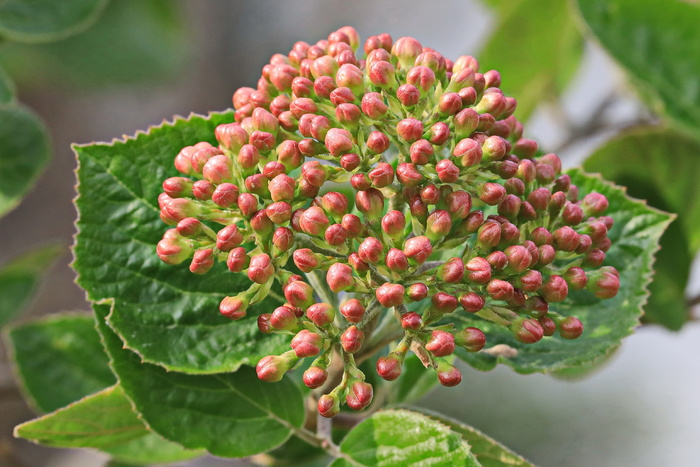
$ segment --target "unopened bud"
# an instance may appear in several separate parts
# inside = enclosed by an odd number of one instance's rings
[[[473,327],[468,327],[455,334],[455,344],[464,348],[470,352],[477,352],[485,346],[486,342],[486,336],[480,329]]]
[[[377,288],[375,295],[380,304],[386,308],[389,308],[403,304],[405,288],[399,284],[386,283]]]
[[[297,357],[301,358],[317,356],[320,353],[324,345],[323,339],[320,335],[305,329],[300,330],[292,340],[290,345],[294,351]]]
[[[333,308],[329,304],[325,303],[317,303],[308,307],[306,311],[306,315],[315,325],[320,327],[324,327],[333,322],[335,316],[335,312]]]
[[[451,355],[454,351],[455,347],[455,338],[451,333],[439,330],[433,330],[429,339],[425,346],[426,350],[427,350],[437,357],[443,357]]]
[[[454,366],[443,360],[438,363],[437,369],[437,373],[438,379],[441,385],[448,387],[452,387],[457,385],[461,382],[462,378],[461,372]]]
[[[528,319],[520,319],[515,321],[511,326],[511,330],[516,340],[526,344],[531,344],[540,341],[544,335],[544,331],[540,323],[535,319],[530,318]]]

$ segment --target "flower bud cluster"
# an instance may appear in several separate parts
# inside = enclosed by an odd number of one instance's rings
[[[524,126],[513,116],[517,101],[500,91],[501,75],[493,69],[481,73],[477,59],[464,55],[452,61],[408,36],[395,41],[387,34],[369,37],[362,48],[356,30],[345,26],[314,45],[298,41],[287,55],[275,54],[264,68],[256,88],[240,88],[233,94],[234,121],[215,128],[216,146],[205,142],[182,148],[173,164],[182,175],[165,180],[159,200],[162,220],[171,226],[157,246],[157,253],[168,265],[189,261],[192,273],[204,274],[221,261],[233,272],[246,273],[252,284],[248,290],[221,300],[220,313],[233,320],[245,318],[248,308],[265,297],[275,281],[282,285],[286,304],[257,316],[261,332],[292,334],[291,351],[263,358],[256,366],[260,379],[276,382],[302,358],[315,358],[302,379],[310,388],[332,389],[317,400],[320,414],[333,417],[344,403],[358,411],[370,404],[373,390],[355,364],[355,356],[362,355],[366,332],[370,332],[385,309],[392,309],[405,335],[390,353],[377,361],[377,373],[386,380],[397,379],[408,351],[417,353],[425,365],[434,369],[441,384],[452,387],[462,381],[459,371],[447,359],[459,347],[475,353],[485,347],[487,338],[477,326],[460,329],[439,322],[449,313],[467,313],[509,329],[517,341],[530,344],[555,334],[573,340],[583,333],[582,321],[553,310],[573,290],[586,290],[602,299],[614,297],[620,286],[618,271],[602,264],[611,243],[607,234],[614,220],[604,215],[609,201],[599,192],[581,197],[555,154],[539,155],[537,142],[522,137]],[[325,280],[330,291],[348,295],[337,311],[295,270]],[[345,369],[341,382],[330,388],[327,368],[333,358],[341,358]],[[330,190],[330,182],[350,184],[353,196]]]

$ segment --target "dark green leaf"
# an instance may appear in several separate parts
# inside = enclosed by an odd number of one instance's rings
[[[420,411],[441,423],[449,427],[455,432],[460,434],[465,442],[471,446],[471,451],[479,463],[484,467],[534,467],[534,465],[496,441],[478,430],[459,421],[443,415],[428,411],[422,410]]]
[[[11,328],[8,333],[8,341],[17,371],[25,390],[38,409],[44,412],[50,412],[114,384],[115,378],[108,367],[108,361],[97,333],[94,328],[94,320],[90,315],[76,314],[60,314],[50,316],[41,320]]]
[[[693,174],[700,174],[700,143],[692,139],[665,129],[641,128],[629,132],[607,143],[585,161],[584,166],[589,171],[602,173],[604,177],[627,187],[631,196],[647,199],[651,206],[678,214],[678,220],[671,225],[661,240],[662,253],[655,264],[656,274],[650,288],[652,292],[649,303],[645,308],[645,320],[662,324],[671,329],[679,329],[688,320],[688,309],[684,294],[690,271],[691,261],[700,248],[700,190]]]
[[[90,447],[99,448],[119,444],[133,440],[147,434],[147,429],[132,410],[129,402],[120,386],[116,385],[83,399],[55,412],[22,424],[15,428],[15,436],[20,437],[49,446],[62,447]]]
[[[13,260],[0,269],[0,327],[23,311],[30,301],[43,275],[51,264],[63,251],[62,247],[55,245],[50,245],[37,248]]]
[[[499,70],[503,79],[502,88],[506,94],[516,97],[518,102],[517,116],[522,120],[526,120],[539,103],[554,96],[552,91],[562,91],[578,67],[582,53],[583,40],[576,28],[566,0],[514,0],[498,3],[495,29],[485,47],[478,56],[482,72],[492,69]]]
[[[0,104],[8,104],[14,102],[15,96],[16,91],[14,82],[12,80],[2,68],[0,68]]]
[[[14,77],[25,86],[55,86],[57,82],[66,82],[82,88],[86,86],[96,87],[115,83],[126,84],[140,82],[162,82],[166,80],[173,81],[186,63],[190,52],[191,34],[186,25],[180,2],[165,0],[117,0],[110,3],[96,24],[84,32],[62,41],[37,46],[16,43],[6,44],[0,55],[3,64]]]
[[[655,0],[576,0],[584,21],[602,45],[630,75],[635,83],[640,85],[644,94],[655,96],[667,114],[682,128],[700,138],[700,93],[697,88],[700,77],[700,62],[696,59],[700,54],[700,8],[678,0],[668,0],[660,2]]]
[[[43,123],[31,110],[23,106],[8,105],[0,107],[0,216],[5,214],[16,206],[27,191],[31,188],[48,161],[50,156],[50,150],[49,139]]]
[[[61,1],[49,0],[6,0],[0,4],[0,35],[12,40],[31,43],[53,41],[61,39],[77,33],[89,27],[99,16],[107,5],[108,0],[65,0]]]
[[[260,382],[252,368],[243,367],[234,373],[203,375],[191,375],[166,371],[162,367],[142,362],[136,354],[124,348],[118,336],[112,332],[104,319],[109,311],[109,305],[97,304],[94,309],[98,317],[98,327],[110,357],[110,363],[126,393],[145,422],[157,433],[190,449],[204,448],[213,454],[224,457],[244,457],[269,450],[283,443],[296,427],[300,427],[304,420],[304,408],[300,391],[288,377],[275,384]]]
[[[579,170],[570,170],[572,182],[578,186],[582,197],[591,192],[599,192],[606,196],[610,204],[606,214],[614,218],[615,223],[608,235],[612,242],[612,247],[607,253],[605,265],[615,266],[619,272],[621,287],[616,297],[605,300],[597,299],[589,291],[571,291],[567,300],[549,308],[566,316],[575,316],[583,322],[585,330],[583,335],[575,340],[565,340],[557,335],[546,338],[532,345],[518,343],[506,328],[461,313],[453,318],[458,327],[475,326],[481,328],[487,336],[487,346],[503,344],[517,350],[517,355],[511,357],[503,355],[495,356],[482,352],[474,354],[459,349],[456,355],[478,369],[487,370],[494,368],[498,362],[508,365],[520,373],[546,372],[590,364],[609,354],[620,345],[621,339],[629,335],[638,324],[649,294],[647,289],[652,277],[652,266],[660,237],[673,219],[673,215],[651,208],[644,202],[628,197],[623,188],[612,184],[598,177],[587,175]]]
[[[340,451],[344,455],[333,463],[333,467],[348,466],[401,466],[416,465],[479,466],[468,445],[459,434],[452,431],[446,426],[424,415],[406,410],[387,410],[376,413],[356,426],[343,440],[340,445]]]
[[[113,298],[115,305],[108,321],[128,347],[138,353],[145,361],[159,364],[176,371],[202,373],[234,371],[242,364],[255,364],[261,357],[286,350],[288,338],[261,334],[256,325],[257,315],[280,303],[272,294],[242,320],[233,322],[221,316],[217,309],[222,298],[247,288],[251,283],[245,275],[231,273],[222,263],[204,276],[190,274],[187,263],[174,267],[162,263],[155,253],[155,246],[168,227],[160,221],[157,200],[163,180],[177,174],[171,162],[182,147],[201,141],[215,141],[213,130],[219,123],[232,121],[232,113],[213,114],[208,118],[194,116],[155,128],[126,141],[75,147],[79,160],[79,195],[77,206],[80,214],[74,264],[79,275],[78,283],[87,290],[90,301]]]

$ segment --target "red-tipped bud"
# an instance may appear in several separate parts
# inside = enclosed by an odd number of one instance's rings
[[[590,193],[585,196],[581,202],[581,206],[586,216],[598,216],[604,213],[607,209],[609,205],[607,198],[603,195],[599,193]]]
[[[504,301],[508,301],[512,299],[514,294],[514,289],[513,285],[508,282],[501,280],[497,279],[493,279],[487,284],[486,291],[490,297],[494,300]]]
[[[274,226],[267,214],[265,210],[260,210],[253,215],[250,220],[251,228],[258,234],[263,237],[267,237],[273,230]],[[284,204],[273,207],[275,215],[279,216],[278,219],[283,219],[285,215],[284,212],[285,208]],[[282,213],[277,212],[278,208]]]
[[[519,273],[523,272],[530,267],[533,258],[529,251],[524,246],[518,245],[514,245],[506,248],[504,252],[508,261],[507,267],[508,271],[515,273]]]
[[[223,208],[227,208],[237,203],[239,195],[239,189],[237,186],[230,183],[222,183],[217,186],[209,196],[215,204]],[[203,188],[205,186],[199,185]],[[200,182],[209,183],[204,181]]]
[[[303,212],[299,220],[299,224],[303,231],[309,235],[320,236],[324,234],[330,223],[329,219],[321,208],[317,206],[311,206]]]
[[[458,304],[457,298],[449,294],[443,292],[439,292],[431,297],[431,303],[430,312],[438,315],[439,316],[445,314],[451,313],[457,308]]]
[[[436,205],[440,201],[441,197],[441,193],[439,189],[433,184],[428,185],[424,186],[420,193],[421,200],[426,204]]]
[[[380,240],[376,238],[372,237],[367,237],[360,245],[358,249],[358,253],[361,260],[365,262],[370,264],[377,263],[381,260],[383,253],[383,246]]]
[[[388,139],[387,135],[379,131],[372,131],[369,135],[366,142],[366,146],[369,151],[374,154],[380,154],[384,152],[389,148],[390,144],[389,137]]]
[[[277,148],[277,157],[279,162],[283,164],[287,171],[290,172],[303,164],[304,157],[300,151],[297,141],[285,140]]]
[[[323,327],[333,322],[333,320],[335,317],[335,312],[333,308],[329,304],[325,303],[317,303],[308,307],[306,311],[307,316],[316,326]]]
[[[536,227],[530,234],[530,239],[538,246],[547,244],[549,245],[553,244],[553,238],[551,234],[548,230],[543,227]]]
[[[202,230],[202,223],[197,219],[192,217],[188,217],[181,220],[177,223],[176,229],[179,234],[184,237],[192,237],[196,236],[200,234]]]
[[[531,319],[523,319],[517,320],[512,324],[511,329],[516,340],[522,343],[531,344],[540,341],[544,335],[544,331],[540,323],[535,319],[529,318]]]
[[[311,272],[319,267],[322,259],[322,256],[315,253],[311,250],[307,248],[303,248],[294,251],[293,256],[293,260],[295,264],[298,268],[304,272]]]
[[[372,385],[363,381],[356,381],[350,385],[349,392],[346,397],[346,404],[353,410],[359,411],[369,406],[372,401],[373,395],[373,389]]]
[[[496,161],[500,160],[504,158],[507,152],[508,148],[508,143],[502,137],[498,136],[490,136],[483,143],[481,148],[483,152],[483,156],[484,160],[491,161]]]
[[[426,225],[426,236],[433,241],[445,236],[448,235],[452,227],[452,222],[450,214],[446,211],[442,210],[436,210],[427,218]]]
[[[212,183],[205,180],[199,180],[193,183],[192,190],[193,194],[197,199],[202,200],[211,200],[215,191],[215,187]],[[236,195],[231,204],[228,204],[228,198],[226,197],[219,201],[215,200],[214,201],[216,204],[222,207],[228,207],[236,202],[238,194],[236,191]],[[224,183],[218,186],[236,186],[229,184]]]
[[[384,232],[391,237],[398,237],[403,235],[403,232],[406,225],[406,221],[405,217],[402,212],[395,210],[389,212],[382,218],[381,225]]]
[[[379,93],[371,92],[372,93],[367,93],[362,97],[361,107],[364,114],[373,119],[378,120],[384,117],[388,110],[388,107]]]
[[[192,195],[192,188],[193,182],[189,179],[182,177],[172,177],[165,180],[162,184],[163,189],[165,193],[169,196],[174,198],[181,197],[187,197]]]
[[[332,393],[330,394],[326,394],[321,396],[318,401],[318,410],[319,414],[326,418],[332,418],[340,412],[340,402],[339,397]]]
[[[451,355],[454,351],[455,347],[455,338],[451,333],[439,330],[433,330],[429,339],[425,346],[426,350],[430,351],[435,357],[443,357]]]
[[[519,285],[524,292],[536,292],[542,286],[543,280],[542,276],[540,272],[536,270],[529,270],[522,275],[518,280],[519,281]]]
[[[248,299],[243,296],[234,296],[232,297],[225,297],[220,304],[219,310],[222,315],[232,320],[237,320],[243,318],[246,314],[246,310],[249,302]]]
[[[566,226],[558,229],[554,231],[552,235],[553,237],[554,245],[556,249],[564,251],[571,252],[575,251],[579,245],[579,235],[570,227]]]
[[[408,239],[404,244],[403,251],[409,259],[419,264],[421,264],[427,260],[432,253],[433,248],[429,238],[426,236],[419,236]]]
[[[341,156],[340,161],[341,167],[347,171],[350,172],[356,169],[360,165],[361,161],[360,157],[354,153],[349,153]]]
[[[364,227],[362,224],[362,222],[358,216],[351,214],[347,214],[343,216],[341,223],[342,226],[345,230],[350,238],[354,238],[358,236],[362,233]]]
[[[346,264],[342,263],[333,263],[327,271],[326,280],[331,290],[335,293],[342,291],[350,290],[354,285],[354,279],[352,273],[352,268]]]
[[[456,283],[461,281],[465,273],[465,266],[460,257],[454,257],[449,259],[438,268],[436,276],[439,280],[450,283]]]
[[[194,253],[192,261],[189,268],[192,273],[201,275],[209,271],[213,266],[215,262],[214,251],[212,248],[206,249],[198,250]]]
[[[342,104],[352,104],[355,100],[355,95],[351,89],[347,87],[341,86],[332,91],[330,95],[330,99],[334,106],[338,106]]]
[[[350,299],[343,304],[340,308],[340,313],[345,317],[348,322],[355,323],[359,323],[362,319],[365,312],[365,308],[359,300],[355,299]]]
[[[247,268],[250,263],[250,258],[247,254],[246,250],[242,247],[238,247],[231,250],[229,253],[227,260],[227,265],[229,269],[233,272],[240,272]]]
[[[441,96],[438,103],[438,112],[443,116],[448,116],[457,114],[461,110],[463,105],[461,96],[457,93],[454,92],[450,93],[446,93]]]
[[[436,80],[435,72],[427,66],[415,66],[409,70],[406,79],[408,84],[415,86],[421,93],[421,95],[425,95],[432,87]]]
[[[431,143],[436,145],[441,146],[446,143],[450,136],[450,131],[448,125],[443,122],[436,122],[430,129],[429,133],[428,138]]]
[[[339,87],[347,89],[357,96],[363,95],[364,89],[364,75],[361,69],[354,64],[350,63],[342,64],[336,74],[336,82]]]
[[[420,91],[414,86],[410,84],[402,84],[397,90],[396,94],[397,98],[405,108],[411,108],[418,104],[420,97]]]
[[[417,313],[413,312],[409,312],[401,315],[401,325],[404,330],[410,330],[415,331],[420,330],[423,324],[421,316]]]
[[[473,292],[469,292],[467,293],[463,293],[459,298],[460,305],[464,308],[464,310],[470,313],[475,313],[481,310],[485,306],[485,301],[483,297]]]
[[[266,253],[261,253],[251,258],[248,270],[248,277],[254,282],[261,284],[266,283],[274,274],[275,269],[270,257]]]
[[[294,199],[296,184],[294,179],[284,174],[279,174],[268,182],[268,189],[273,201],[290,201]]]
[[[274,355],[263,357],[256,366],[257,377],[261,380],[267,382],[277,382],[281,380],[284,375],[296,362],[298,358],[292,355],[288,356],[285,354],[281,356]]]
[[[310,388],[313,389],[320,387],[325,383],[328,377],[328,372],[324,369],[316,366],[312,366],[305,371],[302,378],[305,385]]]
[[[274,246],[281,252],[286,252],[293,246],[294,242],[294,237],[293,233],[290,228],[284,227],[280,227],[275,230],[272,240]]]
[[[350,264],[357,273],[361,273],[365,272],[369,270],[369,264],[361,260],[359,255],[356,253],[351,253],[348,257],[348,264]]]
[[[343,348],[347,353],[354,353],[358,351],[361,347],[364,341],[364,334],[357,326],[353,325],[345,330],[340,337],[340,341]]]
[[[375,293],[376,297],[380,304],[386,308],[389,308],[403,304],[404,300],[404,294],[405,290],[402,285],[398,284],[386,283],[377,288]]]
[[[544,284],[540,292],[543,297],[547,302],[552,303],[564,301],[568,294],[568,285],[562,276],[552,275]]]
[[[452,387],[457,385],[461,382],[462,378],[461,372],[454,366],[450,364],[445,361],[439,361],[437,368],[437,373],[438,379],[441,385],[448,387]]]
[[[606,256],[605,252],[599,249],[594,249],[587,252],[584,258],[583,265],[586,266],[595,268],[601,266]]]
[[[368,174],[368,176],[372,183],[372,185],[378,188],[386,187],[392,183],[394,179],[394,171],[391,165],[387,163],[378,163],[375,168],[371,170]]]
[[[407,118],[398,122],[396,126],[396,130],[399,137],[405,141],[411,143],[417,141],[422,138],[423,130],[423,123],[419,120],[412,118]]]
[[[585,271],[581,268],[577,267],[571,267],[565,272],[563,276],[571,290],[581,290],[585,288],[588,281]]]
[[[305,329],[300,330],[292,340],[290,345],[294,351],[297,357],[301,358],[310,357],[314,357],[320,353],[324,346],[324,340],[320,335]]]
[[[234,223],[221,229],[217,234],[216,246],[220,251],[227,252],[240,245],[243,241],[243,237],[238,228]]]
[[[562,338],[569,339],[575,339],[581,336],[584,330],[583,323],[579,319],[575,317],[570,316],[565,318],[559,322],[559,331]]]
[[[293,306],[299,308],[306,309],[314,303],[313,292],[313,288],[308,284],[300,280],[295,280],[286,285],[283,289],[286,300]]]
[[[395,88],[396,84],[396,80],[395,71],[393,66],[390,62],[375,60],[368,65],[368,76],[370,80],[375,86],[386,89]]]
[[[379,219],[384,209],[384,196],[380,191],[374,188],[371,188],[365,191],[359,191],[356,195],[355,203],[358,210],[364,214],[369,219]]]
[[[533,207],[537,212],[544,212],[547,208],[550,200],[551,194],[549,190],[543,187],[541,187],[532,191],[528,196],[527,200]]]
[[[410,157],[413,164],[420,165],[424,165],[431,161],[433,157],[434,153],[434,149],[432,145],[428,140],[424,139],[420,139],[412,144],[410,147]]]
[[[391,248],[387,254],[385,260],[386,265],[391,271],[398,272],[402,272],[407,270],[409,266],[408,260],[405,254],[400,250],[395,248]]]
[[[232,153],[237,153],[243,145],[248,142],[249,136],[245,130],[237,123],[231,123],[229,124],[222,124],[216,127],[215,134],[217,140],[222,148]]]
[[[473,327],[469,327],[455,334],[455,344],[464,348],[470,352],[477,352],[485,346],[486,342],[486,336],[480,329]]]
[[[253,215],[258,209],[258,203],[257,199],[253,194],[249,193],[241,193],[238,198],[237,203],[238,207],[241,212],[245,217],[249,217]]]
[[[447,183],[452,183],[456,182],[459,178],[459,169],[451,160],[447,159],[442,159],[436,166],[436,171],[439,178],[442,182]]]
[[[397,166],[396,175],[400,183],[406,187],[414,187],[419,185],[423,182],[424,178],[421,173],[414,164],[410,163],[402,163]]]
[[[487,221],[478,229],[477,246],[483,249],[489,249],[497,246],[501,239],[501,235],[502,229],[498,222],[494,221]]]
[[[412,301],[415,302],[420,301],[427,298],[429,291],[428,287],[423,283],[416,283],[409,286],[406,292],[406,296]]]
[[[331,224],[324,234],[324,238],[327,243],[332,246],[339,246],[344,244],[348,237],[347,231],[339,224]]]
[[[466,191],[458,190],[448,195],[445,199],[447,205],[447,209],[453,220],[459,220],[466,219],[470,212],[472,204],[470,195]]]
[[[616,270],[610,267],[605,267],[598,271],[592,275],[587,285],[588,289],[594,293],[597,298],[606,299],[615,297],[619,291],[620,285],[619,277]]]
[[[484,183],[479,187],[478,191],[478,195],[481,200],[485,203],[489,205],[495,205],[499,204],[502,199],[506,196],[506,191],[505,187],[499,184],[495,183]]]
[[[456,144],[453,150],[453,155],[463,167],[469,167],[474,166],[480,163],[483,157],[482,148],[480,147],[478,142],[470,138],[464,138]]]
[[[503,216],[511,220],[516,220],[520,211],[522,202],[521,202],[520,198],[514,195],[506,195],[501,201],[498,205],[498,211],[499,215]]]
[[[281,224],[291,219],[292,213],[292,207],[289,203],[282,201],[270,204],[264,211],[267,216],[269,220],[276,224]]]
[[[539,266],[545,266],[552,263],[555,259],[556,251],[553,246],[545,244],[547,245],[542,245],[538,247],[539,258],[537,264]]]
[[[377,360],[377,364],[376,366],[378,375],[382,378],[388,381],[396,380],[400,376],[402,369],[402,360],[396,353],[391,353],[385,357],[381,357]]]

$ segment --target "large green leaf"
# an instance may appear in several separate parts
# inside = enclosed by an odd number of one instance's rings
[[[585,331],[581,337],[575,340],[567,340],[555,335],[530,345],[517,342],[508,329],[463,313],[455,313],[453,319],[459,327],[470,326],[480,327],[487,335],[487,346],[505,344],[517,350],[517,356],[495,356],[483,352],[471,353],[459,349],[456,355],[476,368],[486,370],[494,368],[500,361],[521,373],[546,372],[595,363],[618,347],[622,339],[631,333],[638,323],[649,294],[647,289],[653,274],[652,267],[660,238],[674,216],[650,207],[645,202],[628,197],[624,189],[598,177],[588,175],[577,169],[568,172],[582,195],[592,192],[603,193],[609,201],[610,206],[606,213],[615,219],[615,223],[608,235],[613,245],[607,253],[605,264],[613,266],[619,270],[621,287],[616,297],[605,300],[598,299],[585,290],[570,292],[567,300],[550,308],[566,316],[575,316],[583,322]]]
[[[471,446],[471,451],[478,461],[484,467],[533,467],[535,466],[522,457],[478,430],[459,421],[443,415],[421,409],[421,411],[432,418],[449,427],[455,432],[461,435],[464,440]]]
[[[700,7],[677,0],[576,0],[584,21],[602,45],[622,67],[628,71],[634,82],[640,85],[645,96],[650,95],[657,97],[663,109],[680,127],[700,137],[700,92],[698,86],[700,75],[700,63],[697,59],[700,54]]]
[[[700,248],[700,189],[693,174],[700,174],[700,143],[692,139],[666,129],[640,128],[626,133],[607,143],[585,161],[584,166],[589,171],[602,173],[604,177],[627,187],[630,196],[648,199],[649,204],[660,209],[677,213],[679,219],[671,225],[661,240],[662,252],[655,265],[656,274],[650,287],[651,293],[650,302],[645,308],[645,320],[659,323],[671,329],[679,329],[688,319],[688,309],[684,294],[689,275],[692,259]]]
[[[13,327],[8,332],[8,340],[17,372],[24,388],[36,407],[43,412],[51,412],[114,384],[116,381],[108,366],[108,360],[94,326],[94,320],[89,314],[55,314],[41,320]]]
[[[154,251],[167,226],[160,221],[157,200],[163,180],[176,174],[172,161],[182,147],[202,141],[215,141],[213,130],[219,123],[233,121],[230,113],[213,114],[208,118],[193,116],[154,128],[123,141],[75,147],[79,162],[78,233],[76,241],[74,266],[79,275],[78,282],[87,291],[90,301],[114,298],[114,307],[108,322],[129,348],[138,353],[145,361],[159,364],[176,371],[199,373],[235,371],[241,364],[256,363],[259,358],[284,350],[288,339],[280,335],[274,336],[260,334],[256,322],[257,313],[275,306],[277,301],[270,296],[240,321],[233,322],[219,315],[218,306],[222,298],[248,288],[251,283],[245,275],[230,273],[222,263],[202,277],[190,273],[187,264],[174,267],[161,262]]]
[[[5,214],[16,206],[24,195],[32,186],[48,161],[50,156],[50,147],[48,135],[42,122],[31,110],[23,106],[8,105],[0,107],[0,216]]]
[[[0,68],[0,104],[5,104],[12,103],[15,99],[15,95],[16,91],[14,82],[12,80],[7,74],[4,69]]]
[[[343,440],[340,445],[340,451],[343,456],[333,463],[332,467],[351,466],[380,466],[384,467],[395,466],[422,465],[467,466],[479,466],[467,443],[456,433],[446,426],[424,415],[406,410],[386,410],[374,414],[356,426]]]
[[[58,40],[79,32],[90,26],[101,14],[109,0],[5,0],[0,5],[0,35],[8,39],[25,42],[44,42]]]
[[[169,0],[117,0],[110,3],[97,22],[90,28],[82,33],[61,41],[39,45],[15,43],[6,44],[0,54],[0,60],[12,75],[25,86],[54,86],[58,83],[67,82],[82,89],[86,86],[97,87],[116,83],[157,82],[162,84],[164,80],[172,81],[186,64],[191,48],[191,33],[187,26],[180,2]]]
[[[496,69],[501,73],[503,80],[501,88],[509,95],[516,97],[518,104],[516,115],[523,120],[527,119],[537,105],[548,98],[554,97],[553,92],[562,90],[573,75],[580,62],[583,48],[583,40],[576,28],[566,0],[514,0],[498,3],[495,29],[484,49],[478,55],[482,70]]]
[[[152,432],[148,432],[139,437],[119,444],[100,447],[100,450],[111,455],[113,459],[120,462],[141,465],[178,462],[195,458],[200,457],[206,453],[202,450],[188,450],[176,443],[169,441],[157,434]]]
[[[0,269],[0,327],[23,311],[30,301],[40,281],[47,269],[63,251],[63,247],[53,244],[36,248],[14,259]]]
[[[110,363],[126,393],[145,422],[157,433],[190,449],[204,448],[213,454],[224,457],[243,457],[270,450],[284,442],[304,422],[304,407],[301,393],[295,384],[288,378],[273,384],[260,381],[252,368],[243,367],[234,373],[203,375],[192,375],[167,371],[159,366],[141,362],[139,356],[123,347],[123,343],[105,322],[110,305],[97,304],[94,309],[98,317],[98,327],[110,357]]]
[[[129,402],[120,386],[116,385],[81,400],[55,412],[22,424],[15,428],[15,435],[44,445],[60,447],[90,447],[99,448],[122,443],[136,439],[146,434],[148,430],[132,410]]]

